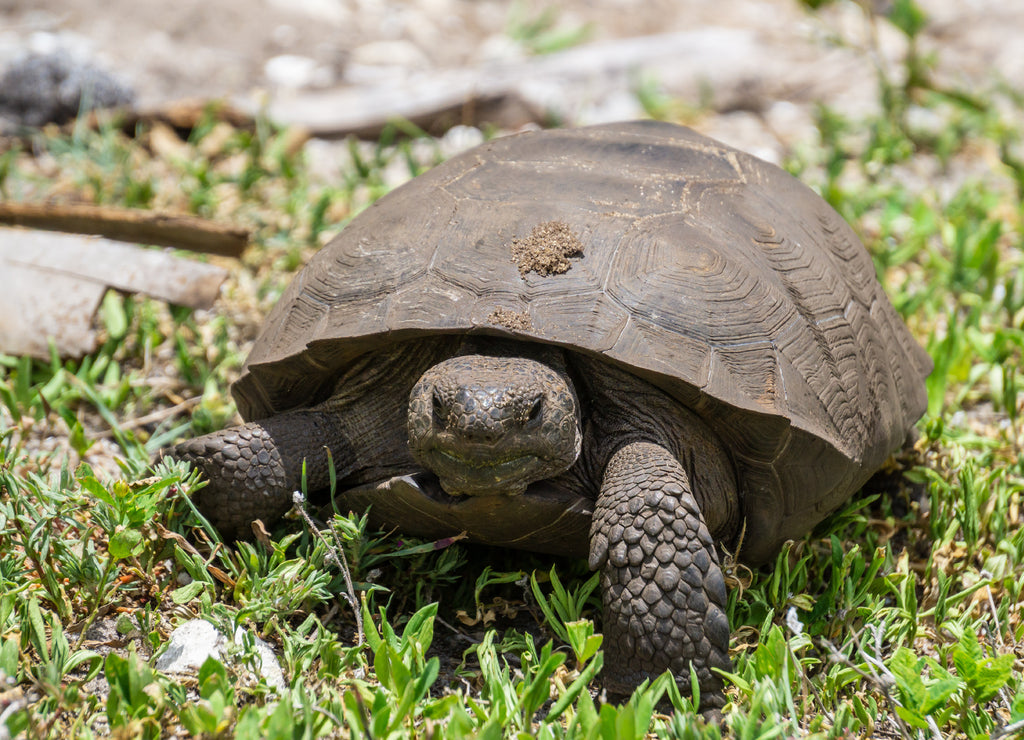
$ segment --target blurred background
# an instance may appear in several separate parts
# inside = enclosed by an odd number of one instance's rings
[[[32,54],[58,54],[109,73],[143,111],[185,99],[226,99],[249,113],[265,107],[277,122],[303,125],[327,137],[362,131],[372,139],[378,122],[394,115],[412,119],[461,106],[459,115],[444,122],[427,121],[435,135],[452,123],[491,123],[508,130],[529,123],[588,123],[648,116],[689,119],[706,133],[778,162],[793,144],[813,134],[813,107],[820,102],[846,116],[864,116],[878,106],[877,74],[899,75],[910,42],[924,59],[936,54],[935,76],[944,84],[969,89],[992,79],[1019,80],[1024,72],[1024,4],[1013,0],[952,0],[832,2],[785,0],[573,0],[557,3],[540,0],[185,0],[171,3],[148,0],[7,0],[0,4],[0,70]]]

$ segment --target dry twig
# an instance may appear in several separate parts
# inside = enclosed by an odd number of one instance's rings
[[[147,210],[78,204],[36,204],[0,202],[0,224],[13,225],[62,232],[98,235],[121,241],[171,247],[224,256],[239,257],[249,243],[249,232],[245,229],[187,215],[170,214]]]

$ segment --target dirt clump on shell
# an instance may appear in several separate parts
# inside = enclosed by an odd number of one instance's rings
[[[583,245],[579,238],[565,222],[551,221],[536,225],[527,238],[514,238],[511,243],[512,256],[522,276],[533,271],[543,276],[565,273],[571,268],[569,257],[583,256]]]
[[[515,331],[527,331],[533,328],[532,321],[530,317],[527,313],[515,311],[504,307],[500,307],[491,312],[487,319],[488,323],[506,328]]]

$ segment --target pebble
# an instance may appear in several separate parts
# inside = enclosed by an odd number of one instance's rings
[[[133,89],[117,76],[99,66],[90,58],[61,46],[60,39],[51,34],[33,34],[28,51],[10,61],[0,77],[0,115],[8,121],[8,127],[39,127],[49,123],[63,123],[72,119],[82,110],[112,107],[131,104],[135,96]]]
[[[211,656],[221,660],[225,659],[228,639],[210,623],[201,619],[194,619],[182,624],[172,632],[167,649],[156,661],[156,669],[168,674],[195,675],[206,659]],[[280,691],[287,690],[287,685],[279,661],[269,644],[239,627],[235,633],[233,642],[240,645],[251,636],[255,651],[259,658],[259,672],[268,685]]]
[[[294,90],[306,88],[320,88],[327,87],[334,83],[335,74],[328,66],[319,64],[315,59],[299,55],[283,54],[271,58],[264,64],[264,74],[270,84],[279,88]]]

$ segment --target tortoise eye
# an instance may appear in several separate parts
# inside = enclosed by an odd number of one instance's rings
[[[442,429],[447,428],[447,420],[446,405],[439,391],[435,388],[432,394],[432,415],[434,425]]]
[[[531,427],[535,427],[540,425],[543,419],[544,401],[543,394],[534,400],[529,410],[526,421],[526,426]]]

